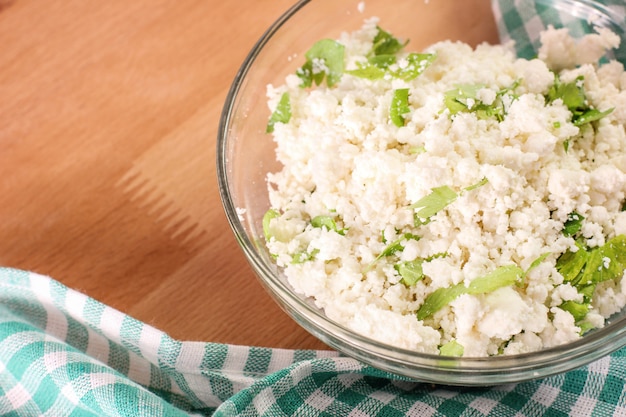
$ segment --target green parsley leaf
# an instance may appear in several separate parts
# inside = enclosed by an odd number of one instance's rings
[[[381,252],[377,259],[384,257],[390,256],[398,252],[403,250],[404,248],[403,242],[410,239],[415,240],[419,240],[421,237],[414,235],[410,233],[406,233],[390,244]]]
[[[626,268],[626,235],[619,235],[606,242],[603,246],[595,248],[590,251],[587,263],[581,279],[581,284],[597,283],[609,280],[613,280],[622,277]]]
[[[486,86],[482,85],[460,85],[456,88],[445,92],[444,97],[444,103],[452,115],[465,111],[469,111],[469,109],[473,108],[476,103],[477,92]]]
[[[370,57],[366,63],[357,63],[357,69],[346,71],[347,74],[371,80],[383,79],[386,75],[395,78],[410,81],[419,76],[434,60],[436,56],[432,54],[409,53],[401,64],[403,65],[397,65],[393,70],[389,67],[397,63],[397,57],[393,55],[385,55]]]
[[[569,83],[562,83],[558,75],[555,74],[555,81],[549,90],[547,96],[548,102],[552,102],[558,99],[562,100],[564,105],[571,111],[574,111],[585,106],[586,99],[583,87],[584,76],[579,76],[573,81]]]
[[[422,305],[416,313],[418,320],[423,320],[429,317],[447,305],[461,295],[467,293],[467,289],[462,283],[448,288],[440,288],[429,294]]]
[[[313,260],[319,251],[319,249],[315,249],[311,252],[307,252],[305,251],[296,253],[292,256],[292,260],[291,263],[294,264],[300,264]]]
[[[419,241],[420,237],[409,233],[405,233],[399,238],[393,242],[387,245],[383,250],[368,266],[365,271],[369,271],[379,260],[385,257],[391,256],[398,252],[401,252],[404,248],[403,242],[410,239]],[[384,234],[383,237],[384,240]]]
[[[291,113],[290,96],[286,91],[285,93],[283,93],[275,110],[271,115],[266,128],[266,133],[271,133],[274,131],[274,127],[275,123],[288,123],[291,118]]]
[[[417,155],[418,154],[424,153],[427,151],[425,147],[423,146],[420,146],[416,147],[412,147],[409,149],[409,153]]]
[[[326,82],[329,87],[334,86],[342,77],[344,70],[344,64],[345,47],[337,41],[329,39],[322,39],[314,44],[305,54],[306,62],[296,73],[302,81],[301,87],[310,87],[314,83],[319,86],[326,77]]]
[[[408,287],[412,286],[424,278],[422,263],[430,261],[436,258],[443,257],[447,256],[447,253],[439,253],[434,255],[427,258],[420,258],[410,261],[401,262],[395,265],[394,264],[394,268],[399,274],[402,277],[401,282]]]
[[[499,267],[490,273],[484,276],[476,278],[466,286],[462,283],[446,288],[439,288],[427,296],[424,302],[416,313],[418,320],[423,320],[431,316],[438,311],[463,294],[484,294],[492,292],[500,288],[512,285],[520,282],[524,275],[524,271],[516,265],[509,265]]]
[[[410,209],[417,209],[414,216],[414,224],[416,227],[429,223],[432,216],[436,214],[457,199],[459,195],[448,186],[443,185],[432,189],[430,194],[426,195],[415,203],[409,206]],[[472,191],[488,183],[488,178],[483,178],[477,183],[463,189],[462,191]]]
[[[501,122],[504,118],[505,112],[504,96],[510,96],[512,101],[516,97],[513,93],[514,89],[518,86],[519,82],[515,82],[512,86],[500,89],[496,94],[496,97],[492,104],[484,104],[478,97],[478,92],[487,86],[483,84],[465,84],[457,86],[455,89],[447,91],[444,95],[444,104],[452,116],[461,112],[474,112],[479,119],[485,119],[494,118]]]
[[[416,215],[422,219],[427,219],[436,214],[457,199],[458,194],[449,187],[450,186],[443,186],[437,187],[432,189],[430,194],[425,196],[409,207],[409,208],[417,210]]]
[[[387,55],[394,55],[400,51],[408,44],[408,40],[404,42],[402,42],[398,39],[388,32],[377,26],[378,31],[376,35],[373,40],[373,44],[372,49],[369,54],[374,56]]]
[[[273,236],[270,225],[271,220],[280,216],[280,214],[277,210],[273,209],[269,209],[264,215],[262,221],[262,226],[264,234],[266,241],[270,241]]]
[[[406,81],[410,81],[416,78],[426,70],[437,57],[433,54],[409,53],[405,59],[407,64],[398,65],[398,68],[393,71],[390,71],[390,75],[395,78],[401,79]]]
[[[577,327],[581,328],[579,333],[581,336],[588,332],[589,331],[595,328],[596,326],[587,321],[583,320],[584,321],[578,322],[576,323]]]
[[[551,254],[552,253],[548,252],[541,255],[536,259],[535,259],[524,273],[525,277],[531,271],[540,265],[547,257],[551,255]]]
[[[556,266],[557,271],[562,275],[565,281],[570,283],[575,286],[579,283],[580,278],[589,258],[589,254],[581,244],[577,242],[576,245],[579,249],[574,252],[569,250],[564,253],[557,259]]]
[[[471,191],[481,187],[488,183],[488,179],[485,177],[483,178],[475,184],[472,185],[465,188],[464,187],[464,191]]]
[[[393,64],[397,62],[397,55],[377,55],[369,58],[368,63],[380,70],[384,70]],[[382,71],[382,72],[384,76],[384,71]]]
[[[382,79],[385,75],[386,71],[375,65],[371,65],[368,63],[364,64],[359,62],[357,65],[357,69],[351,70],[346,71],[346,73],[357,77],[372,80]]]
[[[373,41],[372,48],[368,54],[368,59],[366,63],[357,63],[357,70],[346,71],[348,74],[362,78],[373,80],[381,79],[387,74],[386,69],[391,65],[396,63],[397,59],[396,55],[408,42],[403,43],[379,27],[377,27],[378,31]]]
[[[318,228],[326,227],[329,230],[337,230],[337,227],[335,222],[333,218],[329,216],[320,215],[313,218],[311,221],[312,226]]]
[[[348,74],[362,78],[373,80],[381,79],[388,75],[392,77],[409,81],[420,75],[435,59],[435,54],[410,53],[399,62],[397,54],[405,47],[408,41],[402,42],[389,33],[378,27],[378,31],[373,41],[372,48],[368,54],[366,63],[358,63],[355,70],[346,71]],[[392,70],[391,65],[398,64]]]
[[[401,282],[408,287],[412,286],[424,278],[422,266],[424,259],[415,259],[417,260],[402,262],[393,266],[402,278]]]
[[[572,120],[573,124],[579,127],[600,119],[606,116],[612,112],[613,108],[604,111],[600,111],[591,107],[588,103],[584,89],[584,76],[580,75],[574,81],[567,83],[562,83],[558,75],[555,74],[555,79],[554,83],[549,90],[546,96],[547,103],[551,103],[559,98],[572,114]],[[567,143],[566,151],[569,146]]]
[[[573,315],[576,320],[576,325],[581,328],[581,334],[589,330],[594,326],[584,320],[587,314],[597,284],[604,281],[619,279],[623,276],[626,270],[626,235],[618,235],[606,242],[603,246],[587,249],[580,242],[576,242],[578,250],[574,252],[568,251],[562,254],[557,260],[556,266],[557,270],[563,277],[565,282],[571,283],[583,297],[583,303],[569,302],[564,302],[560,307]]]
[[[404,115],[410,112],[409,101],[408,102],[409,94],[409,88],[403,88],[394,90],[390,108],[390,118],[394,125],[400,127],[404,126],[405,122]]]
[[[611,108],[602,112],[596,109],[590,109],[585,111],[576,117],[576,120],[574,120],[574,125],[580,126],[599,120],[604,117],[611,113],[615,108]]]
[[[329,216],[322,215],[314,217],[311,221],[311,226],[318,228],[322,228],[324,227],[330,231],[333,231],[343,236],[346,232],[346,229],[341,229],[337,226],[336,222],[333,217]]]
[[[562,303],[559,307],[564,310],[571,313],[574,318],[576,322],[583,320],[589,312],[589,306],[584,303],[580,303],[573,301],[569,300]]]
[[[464,346],[459,343],[455,340],[451,340],[443,345],[439,348],[439,352],[441,356],[448,356],[459,357],[463,356],[464,350]]]
[[[564,302],[558,307],[565,311],[569,312],[573,316],[575,321],[575,325],[580,328],[580,334],[582,335],[588,331],[596,327],[587,321],[586,320],[587,315],[590,311],[590,307],[588,302],[581,303],[570,300]]]
[[[516,265],[508,265],[504,266],[501,266],[485,276],[474,279],[467,288],[469,294],[484,294],[492,292],[500,288],[512,285],[519,281],[524,276],[524,271]]]
[[[564,223],[563,234],[568,237],[576,235],[581,229],[585,218],[581,215],[574,211],[570,213],[569,212],[566,222]]]

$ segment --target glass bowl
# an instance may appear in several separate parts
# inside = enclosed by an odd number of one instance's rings
[[[528,354],[474,358],[445,357],[402,349],[366,338],[331,320],[309,300],[295,293],[273,261],[264,244],[262,219],[269,207],[266,176],[280,168],[274,154],[275,146],[271,136],[265,133],[269,112],[266,102],[266,85],[280,85],[288,73],[293,73],[302,63],[304,53],[315,42],[324,38],[338,38],[341,32],[359,29],[366,17],[378,16],[383,27],[395,34],[411,40],[411,50],[417,51],[441,39],[461,40],[473,46],[484,41],[496,44],[499,40],[490,2],[486,0],[457,2],[408,0],[387,1],[369,0],[362,2],[356,1],[315,0],[299,2],[278,19],[266,32],[252,49],[233,82],[222,113],[217,144],[217,168],[220,193],[228,220],[245,255],[264,286],[282,308],[299,324],[329,346],[348,356],[385,371],[426,382],[449,385],[480,386],[518,382],[547,376],[571,370],[607,355],[626,345],[626,312],[622,311],[610,319],[605,327],[588,333],[581,339],[572,343]]]
[[[593,26],[607,28],[626,40],[626,10],[622,0],[515,0],[514,10],[521,13],[514,13],[507,18],[507,11],[511,10],[512,0],[492,0],[494,8],[501,19],[498,25],[500,38],[503,43],[515,39],[515,47],[518,56],[529,59],[535,57],[540,43],[539,33],[550,25],[559,28],[567,28],[570,34],[576,38],[593,31]],[[622,42],[615,50],[608,51],[606,57],[626,64],[626,42]],[[524,19],[525,25],[518,25],[517,15]]]

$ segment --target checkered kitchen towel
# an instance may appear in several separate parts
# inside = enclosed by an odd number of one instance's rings
[[[185,416],[189,415],[240,416],[498,416],[580,415],[595,416],[626,415],[626,349],[582,368],[560,375],[537,381],[486,388],[444,388],[397,378],[330,351],[298,351],[178,341],[155,329],[47,277],[28,272],[0,268],[0,416]]]
[[[625,38],[626,32],[626,0],[491,0],[493,10],[499,32],[500,38],[503,42],[514,40],[518,56],[529,59],[536,56],[536,50],[540,46],[539,33],[551,25],[558,28],[566,27],[572,35],[577,37],[594,31],[593,25],[606,27]],[[626,41],[614,53],[614,58],[626,64]]]
[[[406,416],[626,416],[626,348],[589,365],[564,374],[536,381],[486,388],[442,388],[392,376],[330,351],[301,351],[176,341],[163,333],[44,276],[0,267],[0,415],[5,416],[236,416]],[[530,10],[526,0],[492,0],[503,40],[515,38],[520,56],[533,57],[537,40],[531,35],[549,24],[571,24],[544,1]],[[624,1],[605,0],[605,4],[624,21]],[[580,30],[587,31],[589,27],[579,21]]]

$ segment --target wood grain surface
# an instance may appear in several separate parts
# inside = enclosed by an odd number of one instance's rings
[[[255,1],[177,0],[0,0],[0,265],[42,273],[164,331],[176,339],[290,348],[326,348],[323,344],[293,322],[262,289],[232,235],[220,204],[215,171],[215,141],[219,117],[229,85],[251,47],[267,27],[294,3],[290,0]],[[488,0],[475,0],[476,21],[489,10]],[[495,39],[493,22],[483,23],[486,38]]]

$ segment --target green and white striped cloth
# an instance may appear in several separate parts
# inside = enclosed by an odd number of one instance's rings
[[[289,416],[602,416],[626,416],[626,348],[587,366],[559,375],[536,381],[485,388],[454,388],[433,386],[390,375],[330,351],[290,350],[177,341],[162,332],[44,276],[14,269],[0,268],[0,415],[7,416]],[[545,6],[533,7],[524,0],[492,0],[502,40],[516,39],[519,55],[529,57],[535,54],[536,38],[532,35],[550,24],[572,26],[557,9]],[[624,21],[625,2],[608,0],[603,2]],[[578,22],[580,30],[587,31],[589,26]]]
[[[626,349],[582,368],[543,380],[485,388],[444,388],[392,376],[330,351],[298,351],[173,340],[162,332],[42,275],[6,268],[0,270],[0,415],[5,416],[260,416],[511,416],[611,416],[626,415]]]

